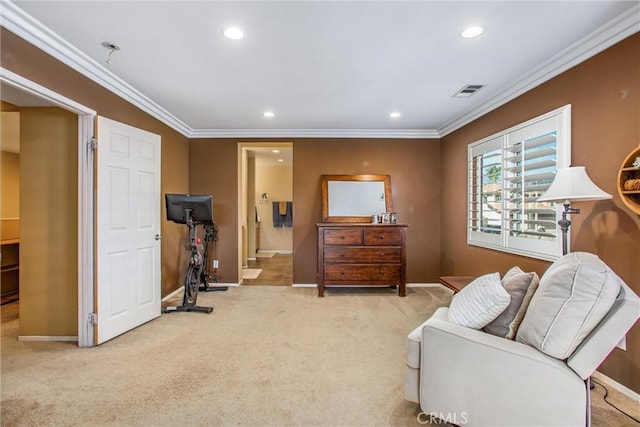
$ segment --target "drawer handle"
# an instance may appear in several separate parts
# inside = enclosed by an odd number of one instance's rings
[[[384,241],[385,237],[384,235],[380,235],[379,237],[382,241],[383,239]]]
[[[383,253],[382,251],[380,254],[380,257],[384,257],[385,255],[384,251]]]
[[[340,239],[344,240],[344,238],[345,238],[343,234],[342,236],[341,234]]]
[[[343,254],[342,252],[340,255],[341,258],[344,258],[345,256],[344,252]]]
[[[385,272],[383,269],[380,269],[379,272],[381,276],[384,276]]]

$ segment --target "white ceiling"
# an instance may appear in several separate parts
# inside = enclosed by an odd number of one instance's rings
[[[440,137],[638,30],[638,1],[606,1],[527,2],[515,1],[323,1],[224,1],[16,1],[12,2],[47,27],[37,35],[50,53],[67,52],[57,56],[71,65],[99,76],[103,85],[126,92],[145,109],[190,137],[221,136],[359,136]],[[465,40],[457,34],[469,24],[484,25],[487,31],[477,39]],[[225,40],[220,31],[230,25],[241,27],[247,35],[240,41]],[[451,97],[466,84],[487,85],[472,97],[464,99]],[[106,40],[120,47],[107,65],[108,50],[100,44]],[[266,109],[276,113],[270,120],[261,115]],[[387,115],[398,110],[403,116],[392,120]],[[21,20],[38,28],[39,24],[21,16]],[[13,30],[8,18],[2,24]]]

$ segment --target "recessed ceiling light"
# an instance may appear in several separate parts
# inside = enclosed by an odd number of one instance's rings
[[[273,149],[272,152],[273,153],[278,153],[281,151],[277,149]]]
[[[397,118],[401,117],[401,114],[398,112],[391,112],[390,114],[389,112],[389,117],[392,118]]]
[[[480,26],[471,26],[466,28],[460,32],[460,37],[465,38],[474,38],[479,36],[484,33],[485,29],[484,27]]]
[[[244,35],[243,31],[236,27],[228,27],[224,29],[223,28],[222,34],[226,37],[233,40],[238,40],[243,39]]]
[[[263,113],[263,117],[268,118],[273,118],[275,116],[274,112],[270,111],[267,111]]]
[[[284,159],[279,159],[276,161],[280,162],[284,162]]]

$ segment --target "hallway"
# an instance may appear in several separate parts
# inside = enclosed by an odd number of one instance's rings
[[[270,257],[257,257],[256,260],[248,260],[248,269],[260,269],[262,270],[257,278],[253,279],[242,279],[242,285],[261,286],[259,285],[276,286],[292,286],[292,254],[285,254],[276,253]]]

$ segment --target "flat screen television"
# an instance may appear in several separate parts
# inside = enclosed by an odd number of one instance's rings
[[[167,194],[165,196],[167,216],[167,220],[177,223],[186,224],[186,218],[185,211],[189,208],[192,221],[197,224],[214,225],[213,217],[212,196],[210,195]]]

